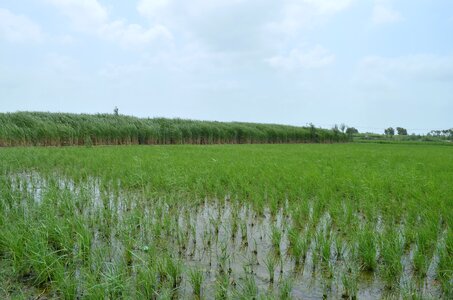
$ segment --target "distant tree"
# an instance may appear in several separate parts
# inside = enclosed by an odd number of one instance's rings
[[[114,111],[114,115],[118,116],[119,112],[118,106],[117,108],[115,105]]]
[[[384,133],[386,134],[384,135],[390,136],[390,137],[394,135],[395,134],[395,130],[391,127],[390,127],[386,129],[385,129]]]
[[[348,127],[346,130],[346,134],[347,134],[349,140],[352,141],[353,139],[353,135],[358,133],[358,130],[356,128],[352,127]]]
[[[333,133],[333,137],[334,141],[338,141],[340,137],[340,133],[341,133],[339,128],[337,124],[336,123],[332,129]]]
[[[340,131],[339,126],[336,124],[332,127],[332,130],[336,136],[337,135],[341,132]]]
[[[440,136],[440,131],[438,130],[433,130],[427,135],[436,136]]]
[[[310,136],[312,141],[315,141],[317,136],[316,129],[315,125],[312,123],[309,124],[310,130]]]
[[[360,132],[355,128],[353,127],[348,127],[346,130],[346,132],[348,135],[357,134]]]
[[[401,127],[398,127],[396,128],[398,135],[406,135],[408,134],[406,129]]]
[[[340,126],[340,129],[342,133],[345,133],[345,131],[347,127],[343,122]]]

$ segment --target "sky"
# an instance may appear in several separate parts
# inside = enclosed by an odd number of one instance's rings
[[[303,126],[310,123],[326,128],[343,123],[365,132],[381,132],[389,126],[407,128],[410,133],[422,133],[435,129],[453,128],[453,1],[449,0],[137,0],[127,1],[87,0],[0,0],[0,112],[39,111],[85,113],[112,113],[115,106],[124,114],[142,117],[172,117],[206,120],[277,123]]]

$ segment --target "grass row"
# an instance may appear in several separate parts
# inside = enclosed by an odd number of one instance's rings
[[[129,116],[105,114],[90,115],[84,114],[27,112],[18,112],[16,113],[0,113],[0,146],[19,146],[36,145],[49,146],[72,145],[112,145],[135,144],[234,144],[257,143],[297,143],[320,142],[329,143],[347,141],[347,136],[337,129],[329,130],[312,127],[301,127],[267,124],[230,122],[215,122],[175,119],[153,118],[142,119]]]

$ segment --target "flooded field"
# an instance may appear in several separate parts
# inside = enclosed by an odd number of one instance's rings
[[[451,229],[453,190],[452,147],[396,145],[274,145],[115,147],[75,148],[0,148],[0,299],[341,299],[451,299],[453,294],[453,234]]]
[[[406,297],[439,298],[444,294],[437,277],[439,270],[439,255],[445,248],[446,231],[439,228],[437,240],[428,257],[424,256],[421,264],[416,262],[419,244],[406,241],[404,220],[396,224],[386,224],[379,215],[371,224],[359,211],[350,211],[343,202],[344,218],[356,226],[357,233],[344,232],[333,220],[328,210],[316,212],[313,199],[300,204],[307,209],[305,217],[294,213],[287,200],[282,206],[272,210],[265,206],[258,209],[228,195],[223,199],[200,199],[191,202],[167,201],[163,198],[152,199],[140,192],[123,191],[120,181],[104,183],[94,176],[78,182],[57,175],[45,176],[33,172],[8,175],[2,184],[2,207],[4,215],[24,215],[23,226],[30,221],[40,233],[36,237],[31,228],[28,236],[45,245],[44,253],[35,253],[25,245],[22,253],[29,262],[21,266],[14,256],[11,268],[21,270],[19,280],[30,296],[41,298],[142,298],[161,299],[182,298],[225,299],[229,298],[330,299],[346,298],[373,299]],[[2,251],[7,253],[15,237],[3,231]]]

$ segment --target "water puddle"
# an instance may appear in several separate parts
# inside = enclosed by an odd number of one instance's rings
[[[361,271],[356,255],[357,241],[351,241],[336,229],[328,212],[315,216],[310,206],[310,218],[313,225],[307,224],[301,228],[295,226],[291,213],[286,206],[273,214],[268,208],[258,212],[250,205],[227,199],[205,199],[191,203],[187,201],[176,202],[163,199],[149,199],[143,194],[120,191],[117,184],[102,184],[99,179],[91,178],[79,183],[54,176],[43,178],[38,173],[22,173],[10,176],[10,191],[18,202],[8,208],[19,206],[26,210],[31,207],[38,207],[52,200],[65,202],[61,198],[66,192],[77,214],[89,225],[91,237],[90,256],[96,256],[103,250],[103,255],[98,258],[101,271],[110,272],[109,266],[126,263],[129,277],[136,281],[144,267],[151,263],[163,264],[162,257],[166,257],[179,266],[165,262],[167,269],[175,268],[179,278],[174,284],[176,288],[173,292],[177,297],[188,298],[194,293],[192,278],[188,275],[194,270],[203,274],[202,293],[205,298],[212,298],[219,293],[219,287],[226,287],[225,292],[231,296],[236,292],[242,294],[246,287],[254,287],[262,294],[288,291],[293,299],[381,298],[395,296],[402,290],[414,288],[413,270],[412,266],[414,247],[404,252],[401,258],[402,271],[400,280],[401,290],[389,290],[381,279],[379,271],[367,272]],[[440,291],[436,279],[438,255],[436,250],[430,263],[428,273],[422,284],[415,285],[415,289],[430,297],[439,297]],[[383,234],[385,225],[382,217],[378,216],[373,226],[376,237]],[[82,265],[75,272],[76,280],[84,281]],[[77,243],[74,247],[74,253],[82,251]],[[77,289],[78,296],[83,294],[82,284]],[[379,243],[376,243],[376,256],[380,255]],[[358,224],[362,219],[361,215],[356,215]],[[160,265],[154,268],[159,275]],[[56,202],[55,207],[64,204]]]

